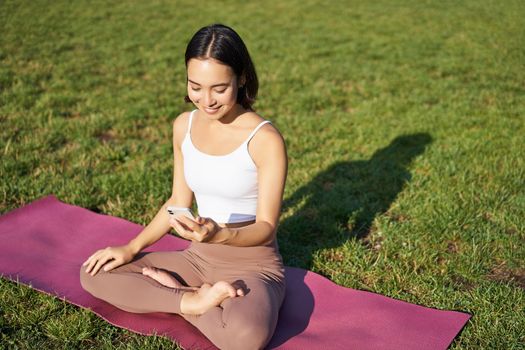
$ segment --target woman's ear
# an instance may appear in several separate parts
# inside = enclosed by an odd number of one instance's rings
[[[238,86],[239,88],[243,87],[246,83],[246,78],[244,74],[242,75],[241,76],[238,81]]]

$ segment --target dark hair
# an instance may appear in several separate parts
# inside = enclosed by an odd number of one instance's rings
[[[214,24],[202,28],[196,32],[186,47],[185,62],[187,68],[189,60],[193,58],[202,59],[213,58],[231,67],[238,78],[245,76],[245,82],[243,86],[239,88],[237,96],[237,102],[245,108],[253,110],[252,106],[255,102],[258,90],[258,80],[255,68],[245,45],[239,35],[230,27],[220,24]],[[186,94],[185,101],[192,102]]]

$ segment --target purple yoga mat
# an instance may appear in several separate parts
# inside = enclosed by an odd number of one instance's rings
[[[0,216],[0,276],[28,285],[40,291],[62,298],[75,305],[89,309],[112,324],[138,333],[163,335],[176,341],[186,349],[216,349],[196,328],[177,315],[164,313],[134,314],[119,310],[111,305],[93,297],[82,289],[79,282],[79,271],[81,263],[95,250],[107,246],[125,244],[141,230],[141,226],[119,218],[95,213],[80,207],[62,203],[52,195]],[[312,272],[296,268],[286,267],[287,288],[285,301],[281,309],[277,329],[268,347],[279,349],[446,349],[471,316],[462,312],[437,310],[397,300],[373,293],[338,286],[327,279]],[[181,250],[188,246],[188,242],[171,235],[167,235],[145,251]]]

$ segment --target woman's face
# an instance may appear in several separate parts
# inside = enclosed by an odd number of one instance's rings
[[[190,59],[187,66],[187,74],[188,80],[187,84],[188,96],[198,109],[203,112],[210,118],[216,120],[220,119],[231,110],[236,104],[238,88],[237,78],[231,67],[225,65],[214,59]]]

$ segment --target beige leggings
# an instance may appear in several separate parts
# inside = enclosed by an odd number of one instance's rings
[[[261,349],[270,341],[277,323],[279,309],[283,301],[285,292],[284,269],[281,257],[276,246],[238,247],[217,244],[193,243],[190,247],[184,251],[141,253],[137,255],[133,261],[107,272],[100,270],[94,277],[84,272],[85,267],[81,268],[80,277],[82,287],[94,296],[110,303],[121,309],[135,313],[166,312],[179,314],[196,327],[213,343],[221,349]],[[220,305],[199,316],[180,314],[180,303],[183,293],[188,292],[188,288],[174,289],[163,286],[149,277],[142,275],[142,267],[154,267],[168,271],[184,285],[197,287],[205,283],[213,284],[218,281],[224,281],[242,286],[245,291],[245,296],[225,299]]]

